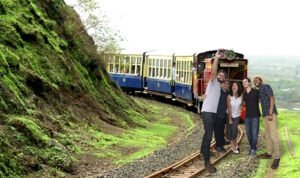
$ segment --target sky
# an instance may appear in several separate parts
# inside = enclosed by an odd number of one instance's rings
[[[102,13],[106,15],[108,19],[110,27],[118,31],[125,40],[121,43],[121,47],[128,51],[144,51],[155,50],[199,52],[221,48],[230,49],[248,55],[283,55],[300,56],[300,25],[299,21],[300,13],[300,3],[295,0],[208,0],[127,0],[96,0],[99,4]],[[64,0],[68,4],[72,4],[75,0]]]

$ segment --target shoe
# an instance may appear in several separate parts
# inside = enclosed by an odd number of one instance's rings
[[[231,151],[235,154],[239,154],[240,153],[239,150],[235,149],[237,150],[233,150]]]
[[[236,149],[240,152],[240,149],[237,145]]]
[[[227,151],[222,147],[218,147],[216,148],[217,152],[221,153],[225,153]]]
[[[224,145],[229,145],[230,143],[231,142],[226,140],[224,143]]]
[[[266,153],[264,153],[257,156],[257,157],[261,159],[271,159],[272,157],[273,156]]]
[[[256,156],[256,150],[250,150],[249,153],[250,156]]]
[[[204,165],[206,166],[205,167],[208,172],[211,173],[211,174],[216,172],[217,170],[216,169],[212,164],[208,163]]]
[[[273,164],[272,163],[271,168],[275,170],[276,169],[280,166],[279,165],[280,159],[274,159]]]

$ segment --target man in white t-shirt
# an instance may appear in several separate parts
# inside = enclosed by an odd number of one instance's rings
[[[224,71],[218,71],[218,69],[219,59],[224,58],[224,49],[220,49],[215,53],[212,69],[211,77],[208,84],[205,94],[206,96],[204,101],[203,102],[201,113],[204,128],[205,132],[203,138],[200,152],[201,152],[204,158],[204,162],[205,164],[206,170],[211,173],[215,173],[216,172],[216,168],[210,163],[210,145],[212,138],[214,127],[214,125],[216,121],[216,115],[220,96],[221,88],[221,83],[225,81],[226,75]]]

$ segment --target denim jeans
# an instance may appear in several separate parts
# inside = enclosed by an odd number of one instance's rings
[[[218,117],[216,119],[214,127],[214,134],[216,142],[216,146],[219,147],[223,147],[225,141],[224,137],[224,133],[226,121],[226,115],[224,118]]]
[[[200,151],[203,155],[205,164],[209,163],[210,159],[210,146],[214,129],[214,127],[216,120],[216,113],[202,112],[201,114],[203,122],[204,130],[205,131],[202,142],[201,146],[201,150]]]
[[[259,129],[259,117],[254,117],[256,118],[246,118],[245,121],[246,132],[248,140],[248,141],[250,145],[251,150],[255,150],[256,152],[257,148],[258,137]]]

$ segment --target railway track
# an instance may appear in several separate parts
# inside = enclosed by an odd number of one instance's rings
[[[202,156],[200,155],[199,151],[197,151],[189,156],[173,164],[146,177],[144,178],[191,178],[196,177],[202,174],[205,170],[205,168]],[[215,164],[231,152],[230,146],[225,146],[226,152],[222,154],[218,153],[212,149],[215,147],[215,141],[213,140],[210,147],[212,152],[213,152],[213,155],[211,155],[211,164]],[[238,143],[240,143],[244,134],[241,128],[239,126]]]
[[[295,151],[289,138],[288,129],[286,125],[287,124],[284,124],[285,132],[286,139],[289,149],[290,152],[292,157],[296,156],[295,155]]]

